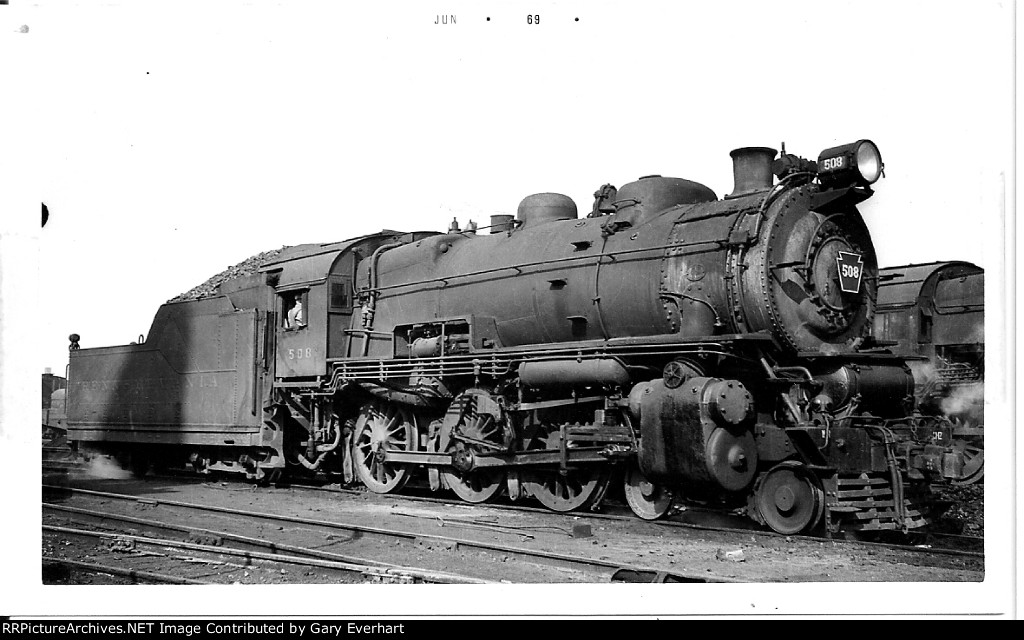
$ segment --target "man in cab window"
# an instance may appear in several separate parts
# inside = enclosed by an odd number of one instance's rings
[[[287,318],[286,327],[290,329],[298,329],[306,326],[304,322],[303,312],[302,295],[296,295],[294,299],[294,303],[287,313]]]

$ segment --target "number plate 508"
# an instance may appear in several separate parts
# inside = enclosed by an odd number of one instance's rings
[[[822,170],[829,171],[843,169],[845,160],[844,156],[838,156],[836,157],[822,159]]]

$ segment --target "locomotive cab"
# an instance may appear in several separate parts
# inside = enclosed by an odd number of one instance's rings
[[[356,268],[362,259],[368,257],[382,245],[410,242],[430,234],[422,233],[403,234],[386,230],[379,233],[339,243],[302,245],[285,250],[276,259],[261,266],[260,271],[274,290],[275,296],[273,304],[275,352],[275,379],[295,381],[321,379],[328,375],[328,361],[351,354],[353,339],[357,343],[363,339],[352,326],[360,319],[353,285]]]

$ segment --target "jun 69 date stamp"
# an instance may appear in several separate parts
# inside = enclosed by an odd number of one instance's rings
[[[456,14],[435,14],[434,25],[457,25],[457,18]],[[541,14],[537,13],[528,13],[515,17],[515,21],[523,21],[528,25],[541,25]],[[484,21],[489,23],[493,21],[500,21],[489,16],[485,16]],[[574,17],[573,21],[577,23],[580,22],[580,17]],[[470,18],[470,23],[474,23],[474,19]]]

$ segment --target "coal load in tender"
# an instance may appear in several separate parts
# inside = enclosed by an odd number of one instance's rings
[[[277,257],[286,247],[279,249],[267,251],[250,257],[243,261],[213,276],[201,284],[167,301],[169,303],[196,300],[216,295],[218,287],[225,282],[236,278],[255,274],[263,265]]]

